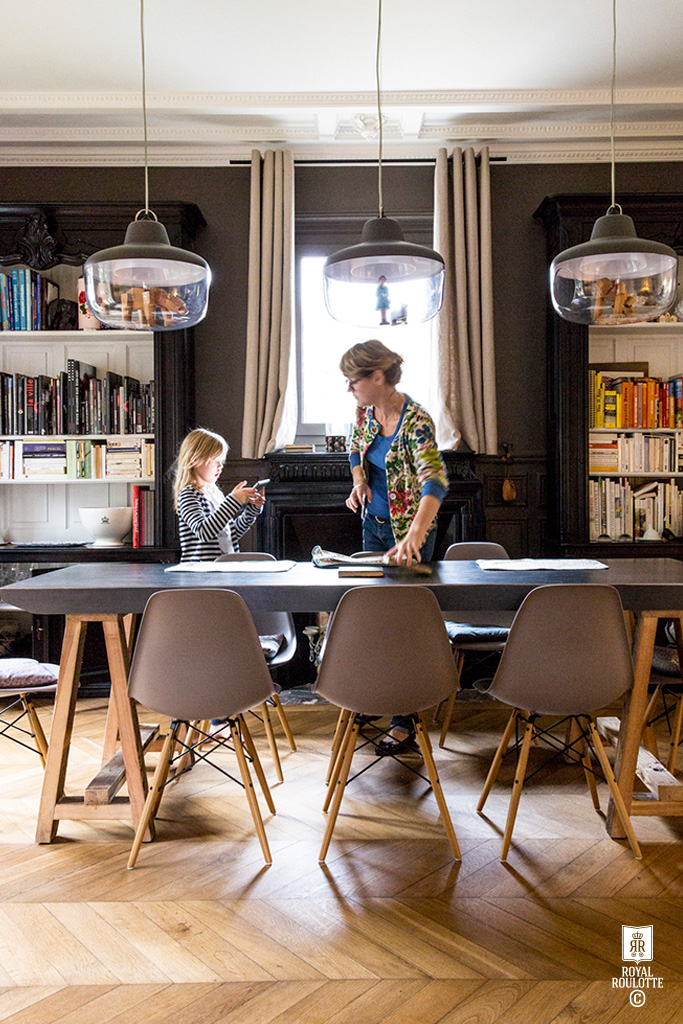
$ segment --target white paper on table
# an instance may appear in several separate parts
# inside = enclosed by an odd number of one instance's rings
[[[289,571],[296,563],[292,560],[257,560],[251,561],[245,560],[202,562],[186,562],[166,567],[164,571],[169,572],[184,572],[199,573],[210,572],[268,573]]]
[[[539,570],[590,570],[608,568],[606,564],[594,559],[542,559],[524,558],[522,559],[503,559],[499,560],[487,559],[476,560],[477,565],[482,569],[487,570],[528,571]]]

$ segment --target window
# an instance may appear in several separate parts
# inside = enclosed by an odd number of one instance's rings
[[[436,350],[432,321],[420,324],[400,322],[387,326],[380,326],[381,313],[377,311],[377,330],[347,326],[331,318],[325,307],[323,293],[323,267],[326,257],[320,254],[320,247],[300,247],[297,258],[298,338],[299,425],[298,434],[302,440],[320,441],[326,433],[348,434],[355,417],[356,406],[339,369],[339,362],[344,352],[354,344],[377,337],[388,347],[404,357],[402,380],[399,387],[427,408],[435,408],[434,395],[437,377]],[[375,302],[376,285],[367,285],[368,295],[359,285],[359,302]]]

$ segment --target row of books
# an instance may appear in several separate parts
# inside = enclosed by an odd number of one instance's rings
[[[100,440],[77,439],[62,439],[50,441],[29,441],[14,439],[0,442],[0,479],[8,480],[31,479],[47,479],[54,482],[62,480],[97,479],[113,481],[125,478],[137,478],[154,479],[155,443],[149,439],[112,437]]]
[[[683,434],[657,434],[637,433],[633,434],[591,433],[589,437],[588,464],[589,473],[676,473],[683,472]]]
[[[151,488],[138,485],[133,485],[132,545],[134,548],[154,546],[155,542],[154,507],[155,493]]]
[[[677,536],[683,535],[683,492],[674,480],[653,481],[634,489],[627,478],[602,478],[589,481],[589,525],[590,541],[607,540],[617,541],[622,540],[642,539],[648,529],[655,529],[660,536],[666,528]]]
[[[683,427],[683,375],[678,375],[667,380],[651,377],[610,377],[598,370],[589,369],[589,427],[594,428],[666,428]]]
[[[29,435],[153,433],[155,421],[155,393],[154,380],[143,384],[136,378],[107,371],[102,378],[97,377],[96,367],[81,360],[67,359],[67,370],[55,376],[0,372],[0,435]]]
[[[59,297],[59,286],[41,274],[27,268],[15,267],[5,272],[0,272],[0,326],[3,331],[38,330],[47,328],[47,307],[52,300]]]

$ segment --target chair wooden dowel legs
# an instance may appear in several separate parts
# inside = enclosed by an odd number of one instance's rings
[[[172,749],[175,744],[176,734],[179,723],[173,723],[164,741],[157,766],[146,799],[142,814],[136,832],[127,865],[129,870],[134,868],[143,839],[148,826],[155,814],[160,802],[164,784],[168,776],[172,754]]]
[[[274,693],[271,697],[282,728],[291,750],[296,752],[297,746],[286,716],[285,711],[278,694]]]
[[[451,722],[457,694],[457,690],[454,690],[448,699],[445,707],[439,740],[439,747],[443,747],[445,743],[448,732]]]
[[[247,760],[244,753],[236,720],[231,720],[230,724],[232,740],[247,798],[265,862],[270,865],[272,861],[264,826],[250,774]],[[244,729],[244,723],[242,716],[238,716],[241,724]]]
[[[350,721],[350,728],[347,728],[339,754],[340,768],[334,787],[334,794],[327,824],[319,856],[319,863],[325,861],[342,801],[359,731],[359,725],[355,720],[355,715]]]
[[[642,854],[620,791],[615,779],[613,771],[596,728],[595,723],[591,720],[589,724],[589,735],[611,793],[615,808],[633,853],[636,859],[642,859]]]
[[[425,764],[444,827],[455,859],[460,860],[461,854],[448,808],[443,793],[436,766],[434,762],[431,744],[425,722],[424,715],[420,712],[416,724],[416,735]]]
[[[502,862],[506,861],[511,841],[515,821],[524,781],[531,742],[534,732],[533,722],[527,719],[516,771],[508,812],[500,858]]]
[[[510,717],[490,768],[476,809],[480,813],[483,809],[491,789],[497,777],[502,761],[507,749],[519,713],[515,710]]]
[[[679,695],[677,705],[676,714],[670,740],[669,752],[669,756],[667,764],[667,770],[673,775],[675,775],[676,769],[678,751],[683,723],[683,695]]]
[[[343,730],[340,729],[340,737],[335,756],[330,758],[330,769],[327,790],[323,806],[323,812],[327,812],[331,801],[335,793],[338,779],[341,771],[344,753],[349,735],[354,726],[356,717],[352,712],[344,711],[341,713],[346,716],[343,720],[340,718],[338,724],[343,725]],[[360,731],[360,725],[357,730]]]
[[[587,783],[592,799],[595,810],[600,812],[600,805],[595,778],[592,766],[592,760],[589,747],[587,745],[582,759]]]
[[[276,810],[256,748],[244,717],[241,718],[242,735],[247,752],[252,759],[253,765],[269,810],[272,814],[276,814]]]
[[[331,747],[330,757],[325,782],[329,785],[334,769],[338,753],[344,736],[347,723],[351,714],[349,711],[342,709],[339,714],[336,725]]]
[[[264,728],[268,742],[278,782],[283,783],[283,775],[279,753],[270,718],[267,702],[264,702],[260,707]]]
[[[48,749],[47,741],[38,715],[30,696],[27,694],[22,693],[21,698],[24,709],[26,711],[31,728],[32,736],[41,761],[42,767],[45,768]]]

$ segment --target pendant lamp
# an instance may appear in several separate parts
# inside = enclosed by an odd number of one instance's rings
[[[378,0],[378,18],[376,60],[376,78],[379,146],[378,177],[379,216],[365,222],[361,242],[332,254],[325,262],[323,274],[325,304],[331,316],[338,321],[365,327],[391,323],[386,314],[395,311],[397,322],[417,323],[432,319],[442,306],[445,269],[443,258],[433,249],[405,241],[399,222],[384,215],[382,186],[383,119],[381,105],[380,70],[382,15],[382,0]]]
[[[575,323],[615,325],[652,320],[669,310],[675,301],[677,285],[678,258],[675,251],[666,244],[638,239],[632,218],[624,214],[615,200],[614,100],[616,75],[616,41],[617,35],[616,0],[612,0],[613,44],[610,119],[611,153],[611,204],[605,215],[596,221],[589,241],[565,250],[557,255],[550,266],[550,290],[554,308],[562,318]]]
[[[144,19],[144,0],[140,0],[140,29],[142,64],[142,100],[144,135],[145,206],[128,226],[123,244],[97,252],[87,259],[84,266],[86,300],[91,313],[108,327],[145,330],[174,330],[191,327],[206,316],[211,273],[208,263],[195,253],[172,246],[165,228],[149,208]]]

